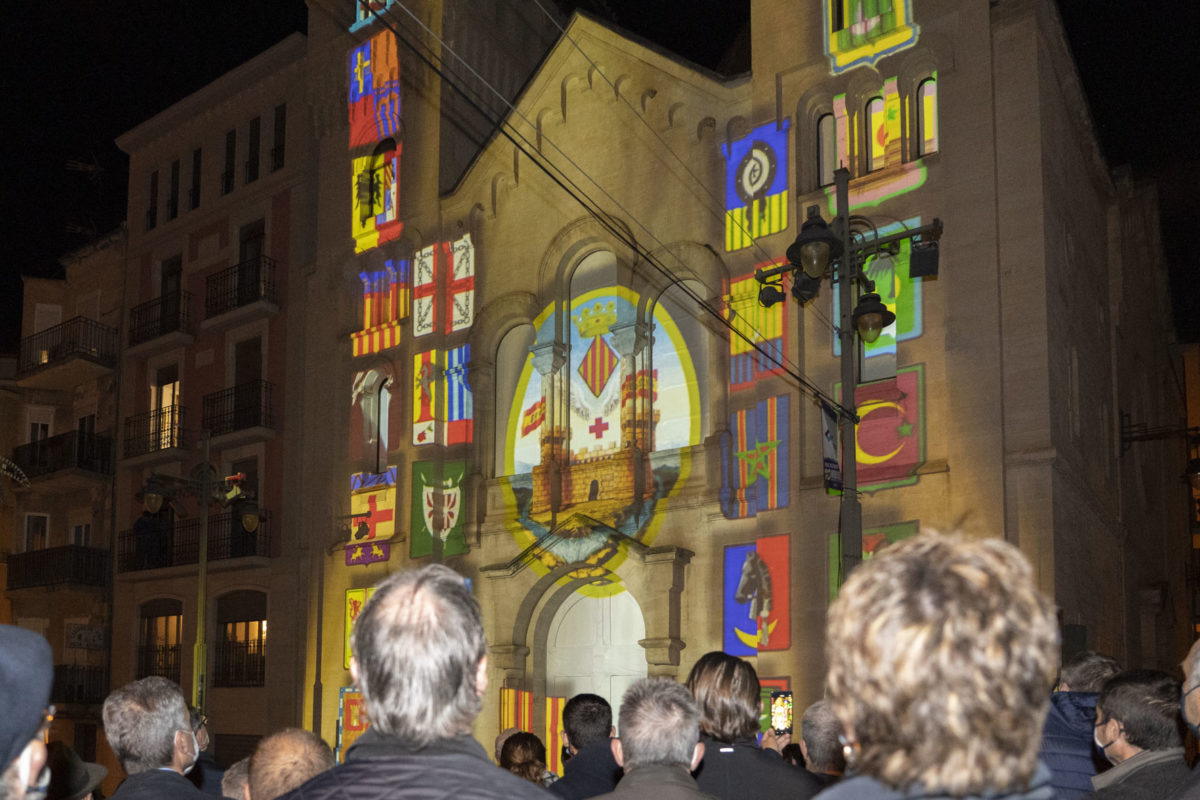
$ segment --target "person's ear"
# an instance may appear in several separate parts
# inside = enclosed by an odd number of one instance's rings
[[[353,655],[350,660],[350,671],[352,683],[360,692],[362,688],[359,678],[359,667],[356,659]]]
[[[247,782],[243,787],[243,792],[244,800],[252,800],[249,783]]]
[[[620,739],[618,738],[612,738],[610,741],[610,745],[613,756],[618,766],[624,767],[624,763],[623,752]]]
[[[693,756],[689,770],[690,771],[695,771],[703,759],[705,750],[705,746],[703,742],[698,742],[695,746]]]
[[[568,734],[564,729],[560,734],[561,745],[569,751],[570,751],[571,747]]]
[[[486,654],[481,658],[477,667],[476,678],[476,691],[478,696],[482,698],[485,694],[488,686],[488,677],[487,673],[488,665],[488,659]]]

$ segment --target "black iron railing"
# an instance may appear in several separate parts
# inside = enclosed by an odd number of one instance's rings
[[[124,456],[128,458],[156,452],[167,449],[184,447],[183,422],[186,408],[176,405],[171,405],[126,418],[124,442]]]
[[[21,340],[18,370],[22,375],[72,358],[84,358],[107,367],[115,367],[118,351],[118,334],[117,330],[85,317],[79,316],[25,338]]]
[[[103,702],[108,693],[108,675],[105,667],[56,664],[54,668],[54,677],[50,701],[57,704],[73,703],[86,704],[99,704]]]
[[[102,587],[106,586],[110,567],[109,552],[105,549],[70,545],[9,555],[7,565],[7,589],[11,590],[69,584]]]
[[[266,255],[247,260],[208,277],[206,281],[205,316],[211,318],[243,306],[262,300],[277,303],[275,279],[276,261]]]
[[[137,675],[138,679],[151,676],[162,676],[179,684],[181,671],[181,657],[182,649],[180,645],[143,645],[138,647],[137,660]]]
[[[170,527],[149,518],[142,518],[132,530],[122,532],[118,538],[118,572],[127,572],[194,564],[198,564],[199,520],[195,518],[179,521]],[[269,556],[271,549],[270,517],[260,510],[260,520],[256,531],[250,532],[243,527],[241,514],[233,511],[209,515],[207,560],[212,561],[253,556]]]
[[[12,454],[12,461],[18,465],[30,479],[65,469],[80,469],[104,475],[112,474],[113,449],[111,437],[76,431],[70,432],[16,447]]]
[[[190,293],[181,290],[163,295],[136,306],[131,310],[129,344],[134,346],[174,332],[192,333],[192,323],[189,312],[191,297]]]
[[[263,686],[265,681],[265,658],[266,642],[261,639],[247,642],[225,641],[216,644],[214,670],[212,675],[213,685],[219,687],[244,687]]]
[[[203,425],[214,437],[252,427],[273,428],[272,397],[272,383],[265,381],[253,381],[203,396]]]

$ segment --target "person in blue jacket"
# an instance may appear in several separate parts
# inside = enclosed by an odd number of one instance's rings
[[[1107,680],[1120,672],[1120,667],[1114,658],[1086,649],[1071,658],[1061,667],[1058,685],[1051,697],[1050,708],[1044,725],[1042,742],[1039,757],[1052,771],[1052,783],[1062,800],[1076,800],[1093,792],[1091,777],[1109,768],[1107,760],[1094,749],[1093,730],[1096,703],[1100,689]]]

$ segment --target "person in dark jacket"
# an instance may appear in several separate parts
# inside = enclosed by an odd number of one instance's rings
[[[207,717],[201,713],[199,709],[189,705],[189,716],[192,729],[201,750],[194,767],[187,776],[190,782],[203,793],[218,798],[224,797],[221,787],[224,771],[217,764],[211,752],[211,741]]]
[[[44,736],[47,726],[53,718],[53,709],[49,704],[54,671],[51,648],[45,638],[39,634],[14,626],[0,624],[0,746],[0,796],[6,800],[20,800],[28,796],[39,796],[46,791],[51,779]]]
[[[1060,800],[1077,800],[1092,792],[1091,778],[1110,766],[1093,745],[1093,728],[1096,700],[1103,683],[1121,670],[1114,658],[1089,650],[1077,654],[1066,662],[1060,670],[1059,683],[1050,699],[1050,706],[1044,726],[1039,756],[1052,772],[1052,784],[1058,791]]]
[[[841,734],[841,727],[828,701],[823,699],[810,705],[804,712],[801,723],[801,737],[800,746],[804,759],[804,766],[824,788],[841,779],[846,765],[839,738]]]
[[[701,790],[724,800],[740,800],[747,797],[774,797],[807,800],[820,790],[821,784],[808,772],[785,763],[775,750],[758,747],[757,740],[761,702],[760,684],[754,669],[749,663],[720,651],[713,651],[702,656],[693,667],[687,680],[687,686],[695,698],[701,713],[700,729],[705,755],[694,775]]]
[[[690,771],[695,769],[704,755],[704,745],[698,741],[699,712],[693,698],[686,689],[670,679],[657,677],[638,680],[629,687],[623,698],[620,713],[620,738],[610,740],[614,757],[624,770],[624,776],[613,792],[598,796],[597,800],[717,800],[700,791]]]
[[[562,742],[572,757],[565,763],[563,777],[550,786],[550,791],[565,800],[584,800],[612,791],[620,779],[622,770],[613,757],[610,742],[613,732],[611,706],[604,698],[594,694],[582,693],[569,699],[563,709],[563,725]]]
[[[1181,664],[1184,680],[1180,701],[1181,712],[1184,722],[1196,738],[1200,740],[1200,692],[1196,691],[1200,688],[1200,640],[1196,641]],[[1167,800],[1200,800],[1200,767],[1193,767],[1188,777]]]
[[[1158,670],[1130,670],[1119,674],[1105,683],[1097,702],[1094,742],[1115,768],[1092,778],[1097,800],[1160,800],[1173,792],[1189,778],[1179,727],[1180,683],[1170,675]]]
[[[106,738],[128,776],[113,795],[111,800],[201,800],[206,797],[184,777],[193,767],[199,754],[199,747],[192,729],[186,704],[178,686],[166,678],[151,676],[125,685],[109,694],[101,708]]]
[[[821,800],[898,800],[902,798],[1001,798],[1008,800],[1053,800],[1049,769],[1037,761],[1037,749],[1058,659],[1058,628],[1053,604],[1037,589],[1029,563],[1017,548],[997,538],[973,539],[924,533],[893,545],[856,567],[829,608],[826,628],[827,696],[840,722],[848,775],[821,794]]]
[[[432,564],[417,570],[394,573],[380,583],[358,617],[351,636],[351,677],[362,693],[371,726],[347,751],[345,762],[317,776],[287,794],[283,798],[365,800],[384,796],[401,800],[464,798],[479,800],[506,798],[551,798],[544,789],[495,766],[470,732],[487,687],[487,654],[480,609],[462,577],[444,565]]]

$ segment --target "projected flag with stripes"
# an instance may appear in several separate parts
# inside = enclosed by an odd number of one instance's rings
[[[733,330],[730,335],[730,389],[734,391],[749,388],[759,377],[783,373],[783,364],[786,353],[785,340],[788,301],[782,302],[768,308],[761,305],[758,300],[759,284],[752,274],[732,280],[727,298],[728,313]],[[765,262],[756,267],[768,268],[779,262]]]
[[[788,121],[784,120],[781,126],[772,121],[755,129],[743,139],[724,145],[722,149],[726,162],[726,204],[725,245],[727,251],[736,251],[750,246],[755,239],[785,230],[788,226],[788,176],[787,139]]]
[[[527,732],[532,732],[533,724],[533,692],[503,687],[500,691],[500,730],[504,730],[514,727]]]
[[[759,512],[787,507],[789,498],[789,395],[781,395],[760,401],[752,408],[734,412],[730,419],[731,436],[722,440],[722,485],[719,496],[723,513],[729,520],[756,516]]]
[[[445,378],[446,416],[443,439],[443,443],[448,445],[471,442],[473,434],[473,394],[469,383],[468,374],[470,358],[470,344],[447,350]]]
[[[388,137],[395,137],[399,130],[400,108],[400,88],[399,62],[396,39],[391,32],[384,31],[351,50],[348,59],[349,81],[348,103],[349,119],[349,146],[353,148],[374,143]]]
[[[413,388],[413,445],[433,444],[435,440],[435,427],[440,416],[438,412],[441,401],[442,382],[444,366],[442,351],[432,350],[414,355]]]

